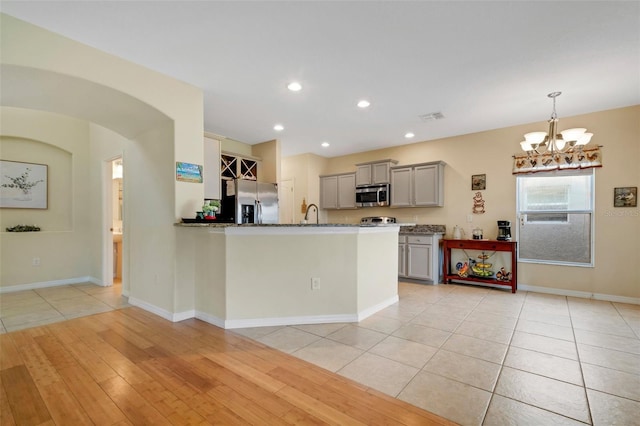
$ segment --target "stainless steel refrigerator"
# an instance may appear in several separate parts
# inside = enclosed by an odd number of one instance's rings
[[[225,182],[225,187],[223,191],[223,206],[226,206],[235,223],[240,224],[254,223],[259,224],[277,224],[279,220],[278,214],[278,193],[276,184],[259,182],[249,180],[238,179]]]

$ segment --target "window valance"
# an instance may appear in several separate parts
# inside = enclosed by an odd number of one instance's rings
[[[593,148],[580,150],[564,153],[560,153],[526,154],[514,156],[513,174],[530,173],[545,171],[573,169],[581,169],[598,167],[602,167],[602,153],[599,145]]]

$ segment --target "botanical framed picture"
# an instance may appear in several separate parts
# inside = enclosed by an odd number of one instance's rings
[[[47,209],[48,205],[48,166],[44,164],[39,164],[4,160],[0,160],[0,208],[16,208],[39,209]]]
[[[471,189],[476,191],[479,190],[485,190],[486,188],[486,174],[480,174],[476,175],[472,175]]]
[[[637,207],[637,187],[618,187],[614,189],[614,207]]]

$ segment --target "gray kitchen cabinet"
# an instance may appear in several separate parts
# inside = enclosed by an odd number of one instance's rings
[[[432,162],[391,168],[391,207],[440,207],[444,205],[444,162]]]
[[[398,277],[406,277],[406,236],[399,236],[398,251]]]
[[[320,208],[327,209],[356,209],[355,195],[356,181],[356,173],[341,174],[320,176]]]
[[[385,184],[390,182],[390,169],[397,161],[388,159],[374,162],[356,164],[357,169],[356,174],[356,186],[362,186],[380,184]]]
[[[203,171],[204,199],[221,199],[221,181],[220,176],[221,166],[221,162],[220,158],[221,154],[221,141],[205,136],[203,140],[203,152],[204,156],[203,163]]]
[[[413,206],[412,188],[413,184],[413,169],[410,167],[391,168],[391,187],[390,191],[391,193],[390,203],[391,207],[409,207]]]
[[[399,237],[398,266],[398,275],[402,277],[433,282],[439,282],[439,242],[441,238],[441,234],[430,234],[428,235],[411,235]]]

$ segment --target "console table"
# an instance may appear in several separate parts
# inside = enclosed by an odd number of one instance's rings
[[[508,241],[486,240],[465,240],[443,239],[443,265],[444,283],[451,283],[453,280],[506,286],[510,286],[512,293],[515,293],[517,288],[517,242]],[[472,250],[478,250],[484,252],[511,252],[511,275],[510,280],[506,280],[496,279],[495,276],[487,277],[473,276],[470,271],[469,276],[463,277],[456,273],[451,266],[451,249]]]

